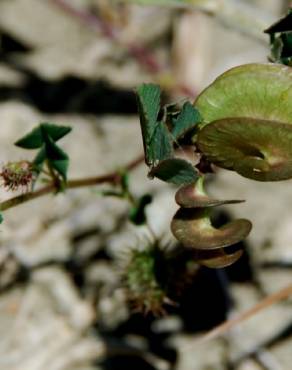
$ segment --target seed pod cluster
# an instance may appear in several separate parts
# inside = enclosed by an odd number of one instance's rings
[[[35,177],[35,174],[32,163],[24,160],[16,162],[10,162],[4,165],[0,174],[3,181],[3,186],[8,190],[14,191],[20,188],[24,188],[28,189],[31,185]]]
[[[232,69],[220,76],[198,96],[194,104],[204,119],[198,132],[193,139],[197,149],[205,160],[220,167],[235,171],[245,177],[259,181],[278,181],[292,178],[292,68],[278,64],[247,64]],[[204,191],[200,181],[193,185],[187,185],[178,190],[176,200],[181,207],[175,215],[172,222],[171,228],[174,235],[182,244],[195,250],[198,262],[209,267],[223,267],[233,263],[242,255],[242,249],[230,250],[230,246],[235,244],[245,238],[251,230],[251,224],[248,220],[242,219],[236,220],[218,229],[213,227],[210,217],[210,211],[213,207],[228,203],[232,203],[236,201],[221,201],[210,199]]]
[[[176,201],[180,207],[173,219],[171,225],[171,230],[174,235],[185,247],[193,249],[197,262],[211,268],[221,268],[230,265],[236,261],[241,257],[243,250],[238,248],[234,250],[230,247],[247,237],[251,230],[252,226],[251,222],[245,219],[239,219],[231,222],[219,228],[215,228],[212,224],[211,219],[211,211],[213,207],[219,206],[225,204],[233,204],[243,202],[240,200],[219,200],[210,198],[203,189],[203,181],[202,178],[195,184],[185,185],[178,190],[176,194]]]
[[[194,104],[204,118],[200,131],[195,139],[198,149],[210,162],[227,169],[235,171],[245,177],[259,181],[278,181],[292,178],[292,68],[279,64],[248,64],[231,69],[220,76],[198,96]]]

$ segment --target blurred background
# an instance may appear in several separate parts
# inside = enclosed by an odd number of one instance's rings
[[[244,245],[246,253],[235,265],[221,270],[198,269],[181,294],[178,304],[167,308],[165,317],[131,311],[121,277],[131,248],[144,248],[151,238],[146,227],[133,225],[128,221],[129,204],[122,199],[101,196],[101,190],[111,190],[110,185],[72,190],[56,196],[49,195],[5,212],[0,237],[0,370],[122,370],[126,369],[189,370],[290,370],[292,366],[292,302],[278,303],[236,327],[223,337],[201,343],[198,339],[201,334],[228,318],[252,306],[266,295],[276,291],[292,281],[292,193],[290,181],[273,184],[264,184],[245,179],[232,172],[218,170],[209,183],[209,192],[219,198],[246,199],[246,203],[223,208],[217,216],[220,224],[236,216],[251,219],[255,227]],[[73,132],[62,141],[62,146],[70,156],[69,178],[76,178],[104,174],[117,170],[142,154],[143,150],[134,89],[139,84],[145,82],[159,83],[164,92],[164,102],[191,100],[219,74],[236,65],[252,62],[265,62],[270,52],[268,36],[262,32],[288,10],[289,0],[194,0],[192,6],[168,7],[165,0],[161,6],[153,6],[154,0],[141,6],[132,1],[96,0],[0,0],[0,160],[2,165],[8,162],[32,158],[32,154],[11,145],[40,122],[52,122],[73,126]],[[147,218],[153,232],[167,244],[175,242],[169,231],[169,223],[177,207],[174,201],[175,188],[156,180],[148,180],[146,166],[142,164],[129,174],[130,189],[137,198],[148,192],[153,196],[153,202],[147,208]],[[1,188],[0,195],[2,201],[16,195]]]

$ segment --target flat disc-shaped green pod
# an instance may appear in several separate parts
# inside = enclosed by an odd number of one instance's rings
[[[198,249],[207,250],[219,249],[219,248],[232,245],[244,239],[250,233],[252,226],[250,221],[243,219],[239,219],[231,222],[217,229],[212,226],[209,216],[209,212],[204,209],[198,208],[180,208],[175,215],[171,223],[171,229],[173,234],[181,243],[187,247]]]
[[[292,124],[292,68],[284,65],[267,63],[265,64],[248,64],[233,68],[220,76],[208,87],[199,95],[194,104],[204,119],[204,125],[219,119],[231,117],[246,117],[263,119]]]
[[[198,250],[195,255],[196,261],[200,264],[210,268],[223,268],[231,265],[237,261],[243,254],[243,250],[239,249],[233,252],[229,253],[228,252],[228,247],[226,248],[222,248],[215,250],[210,251],[206,251]]]
[[[222,205],[227,204],[234,204],[244,202],[244,200],[221,200],[210,198],[198,184],[191,184],[183,186],[177,191],[175,196],[175,200],[177,204],[184,208],[196,208],[213,207]]]
[[[238,117],[240,118],[228,118],[215,121],[205,126],[198,134],[197,144],[200,150],[207,158],[211,162],[221,167],[235,171],[245,177],[260,181],[277,181],[292,178],[292,125],[273,121]]]

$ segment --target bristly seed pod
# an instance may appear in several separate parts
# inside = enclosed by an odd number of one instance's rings
[[[145,314],[151,313],[156,316],[165,314],[168,306],[176,306],[185,289],[191,284],[198,270],[199,266],[194,260],[192,251],[181,247],[170,248],[161,245],[160,241],[155,241],[149,243],[145,249],[131,249],[128,261],[123,268],[123,284],[128,297],[129,302],[134,310]]]
[[[3,186],[7,189],[13,191],[17,190],[20,188],[26,188],[26,191],[32,183],[35,177],[35,173],[33,168],[33,164],[31,162],[23,160],[23,161],[14,162],[10,162],[4,165],[0,174],[3,180]]]
[[[134,249],[130,251],[131,254],[124,273],[124,283],[130,303],[136,311],[145,313],[146,314],[150,312],[156,315],[164,314],[164,310],[163,306],[170,300],[167,297],[165,290],[159,279],[159,267],[164,258],[163,252],[155,242],[154,244],[142,250]]]

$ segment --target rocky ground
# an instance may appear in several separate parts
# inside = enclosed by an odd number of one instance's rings
[[[101,196],[101,190],[112,189],[109,185],[68,191],[64,194],[49,195],[22,205],[5,212],[0,235],[0,370],[120,370],[124,369],[223,370],[291,370],[292,314],[291,300],[276,304],[236,327],[223,337],[203,343],[199,340],[202,333],[255,304],[267,294],[274,292],[291,282],[292,250],[291,181],[275,184],[264,184],[244,179],[231,172],[220,170],[209,181],[209,191],[217,197],[246,199],[246,203],[223,208],[221,219],[245,217],[253,221],[254,228],[245,244],[245,256],[232,267],[221,270],[200,269],[182,297],[179,307],[173,307],[165,317],[145,316],[131,312],[120,278],[123,263],[130,249],[137,246],[144,248],[150,236],[146,228],[133,226],[127,219],[129,205],[121,199]],[[69,3],[81,11],[77,15],[60,8],[57,1],[19,0],[1,0],[0,5],[0,153],[1,163],[32,158],[32,153],[13,147],[12,143],[40,122],[47,121],[73,126],[72,134],[62,140],[62,146],[70,155],[69,178],[106,174],[123,166],[142,153],[142,143],[133,88],[141,82],[158,80],[173,98],[182,99],[181,85],[197,93],[225,69],[239,64],[265,60],[269,52],[268,42],[262,36],[256,37],[245,27],[235,27],[223,17],[212,17],[196,11],[133,6],[118,6],[102,0],[73,0]],[[146,166],[141,165],[130,174],[132,192],[138,197],[146,192],[153,194],[154,202],[146,208],[149,222],[155,234],[167,242],[175,243],[169,231],[169,223],[175,211],[174,188],[156,180],[148,180]],[[262,15],[259,19],[267,25],[279,16],[288,2],[250,0],[244,5]],[[130,56],[127,47],[133,43],[148,45],[159,64],[166,65],[162,72],[155,73]],[[90,19],[80,17],[84,11],[97,14],[119,30],[118,43]],[[2,188],[0,192],[1,202],[13,195]]]

